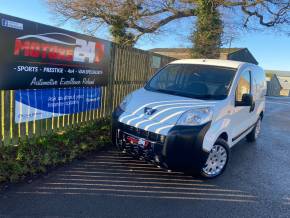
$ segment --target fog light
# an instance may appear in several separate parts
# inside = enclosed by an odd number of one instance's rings
[[[165,140],[165,136],[163,135],[160,136],[160,140],[163,144]]]

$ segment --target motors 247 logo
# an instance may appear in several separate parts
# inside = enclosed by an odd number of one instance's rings
[[[97,42],[88,41],[71,36],[66,34],[60,33],[44,33],[46,34],[29,35],[23,36],[16,38],[15,42],[14,53],[15,56],[21,56],[51,61],[57,61],[76,62],[89,63],[93,64],[98,63],[102,60],[105,50],[103,43]]]

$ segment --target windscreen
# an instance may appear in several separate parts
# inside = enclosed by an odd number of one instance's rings
[[[187,97],[202,99],[206,99],[221,100],[226,98],[228,94],[234,76],[237,69],[214,66],[205,65],[183,64],[170,64],[161,70],[149,81],[145,87],[148,90]]]

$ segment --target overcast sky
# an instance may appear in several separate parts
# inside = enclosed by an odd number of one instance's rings
[[[271,30],[266,32],[244,33],[237,38],[239,39],[234,40],[231,47],[247,47],[260,63],[260,65],[266,69],[273,69],[277,70],[290,71],[290,37],[282,34],[273,33]],[[190,33],[192,29],[191,21],[183,19],[172,23],[165,27],[161,34],[154,36],[145,36],[137,43],[137,47],[143,49],[177,47],[190,47],[190,42],[187,37]],[[57,25],[59,23],[49,11],[43,0],[1,0],[0,9],[0,13],[2,13],[50,25]],[[80,32],[81,30],[77,28],[77,26],[70,24],[61,25],[62,28]],[[97,36],[108,40],[110,36],[105,31],[101,31]],[[224,46],[228,48],[228,45]]]

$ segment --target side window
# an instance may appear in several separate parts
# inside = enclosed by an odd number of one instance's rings
[[[251,74],[253,82],[254,82],[255,93],[254,93],[257,98],[263,98],[265,96],[266,90],[266,82],[265,74],[263,70],[256,70],[255,72]],[[253,93],[253,88],[252,91]]]
[[[250,71],[244,71],[241,75],[241,76],[238,83],[236,91],[236,101],[241,102],[243,94],[250,94],[251,90],[251,78]]]

